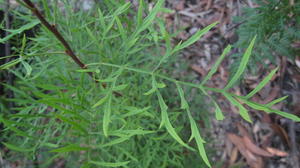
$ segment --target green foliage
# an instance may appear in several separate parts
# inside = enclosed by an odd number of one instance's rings
[[[262,63],[266,60],[270,60],[273,64],[278,56],[286,56],[293,59],[296,54],[295,48],[294,50],[291,45],[295,41],[300,40],[299,32],[300,24],[300,18],[299,14],[300,10],[300,5],[299,1],[295,1],[292,5],[290,0],[271,0],[265,1],[255,0],[254,2],[260,6],[253,8],[246,7],[243,10],[242,16],[233,18],[236,23],[243,23],[237,28],[237,33],[239,38],[237,42],[234,46],[235,47],[242,49],[246,48],[248,44],[250,39],[256,35],[257,37],[256,42],[256,46],[253,52],[250,63],[251,67],[258,63]],[[236,61],[236,63],[232,65],[232,69],[237,69],[239,61]],[[233,57],[240,60],[240,54],[237,54]],[[256,68],[251,68],[251,70],[256,70]]]
[[[299,122],[298,116],[271,109],[271,106],[283,100],[282,98],[265,105],[252,102],[249,98],[259,91],[274,74],[275,70],[260,83],[258,87],[246,96],[237,96],[228,91],[236,82],[244,71],[254,45],[254,38],[245,53],[237,71],[224,89],[211,88],[204,85],[216,71],[218,66],[230,50],[230,46],[226,48],[203,82],[199,84],[184,81],[171,77],[170,66],[175,59],[176,53],[196,42],[204,34],[218,23],[214,23],[199,31],[189,39],[172,47],[170,36],[164,26],[162,19],[157,18],[157,14],[164,11],[163,6],[164,0],[158,0],[152,11],[147,11],[146,3],[142,0],[136,16],[131,4],[124,1],[114,1],[104,0],[101,4],[87,13],[83,11],[73,12],[73,5],[64,0],[65,10],[59,10],[55,4],[47,5],[46,1],[42,1],[46,12],[47,19],[52,21],[70,44],[82,61],[86,63],[88,69],[79,69],[70,58],[63,53],[64,49],[54,36],[43,26],[36,36],[28,41],[24,36],[19,55],[19,61],[3,68],[13,73],[17,78],[14,86],[1,83],[5,88],[14,92],[15,98],[1,98],[3,106],[7,102],[15,102],[14,115],[7,110],[0,118],[0,122],[5,126],[0,139],[13,155],[10,159],[25,158],[30,161],[37,157],[42,167],[48,167],[56,158],[66,159],[66,167],[184,167],[193,166],[186,160],[193,160],[197,152],[204,162],[197,163],[198,167],[212,167],[207,152],[204,147],[205,142],[200,133],[198,122],[199,118],[203,118],[204,113],[200,111],[192,113],[194,104],[184,96],[190,94],[190,88],[196,89],[199,94],[209,97],[216,108],[216,118],[220,120],[224,119],[224,115],[216,101],[208,93],[209,91],[224,95],[231,103],[239,108],[241,116],[246,120],[252,122],[248,111],[241,102],[252,108],[283,116]],[[87,72],[93,72],[93,80],[88,76]],[[17,64],[26,61],[26,65],[21,66]],[[102,87],[102,83],[106,83],[106,87]],[[8,153],[5,157],[10,158]]]

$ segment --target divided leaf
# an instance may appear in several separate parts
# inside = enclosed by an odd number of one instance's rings
[[[224,118],[224,116],[222,112],[220,107],[219,107],[217,103],[212,96],[211,96],[206,92],[204,88],[200,86],[199,89],[207,96],[211,99],[215,107],[215,116],[217,120],[223,120]]]
[[[169,120],[168,113],[167,115],[167,110],[168,108],[163,99],[159,91],[157,91],[157,95],[159,103],[161,110],[162,121],[161,122],[160,127],[164,125],[171,136],[179,143],[187,148],[191,150],[195,150],[194,149],[190,147],[185,143],[183,141],[179,136],[173,127]]]
[[[200,134],[199,130],[195,121],[192,117],[190,112],[188,108],[187,111],[190,122],[192,134],[190,140],[193,138],[195,139],[198,149],[199,153],[203,160],[209,168],[210,166],[211,168],[211,165],[207,156],[203,143],[205,143],[205,142],[202,138]]]
[[[240,100],[250,107],[254,109],[264,111],[268,113],[274,113],[284,117],[292,120],[296,122],[300,122],[300,118],[297,116],[293,114],[288,113],[280,111],[280,110],[271,109],[270,106],[266,105],[259,104],[239,97]]]
[[[244,105],[242,105],[233,97],[229,94],[224,92],[223,94],[227,99],[229,101],[235,106],[239,108],[240,115],[247,121],[251,123],[252,123],[251,117],[249,116],[248,111],[245,107],[242,106]]]

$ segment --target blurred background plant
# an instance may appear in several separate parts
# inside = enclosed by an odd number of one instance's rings
[[[294,61],[296,56],[299,51],[299,47],[294,47],[300,39],[300,2],[292,0],[267,0],[269,1],[252,0],[249,6],[245,6],[243,7],[240,15],[234,17],[234,21],[237,26],[237,31],[236,29],[238,39],[234,46],[237,48],[242,49],[246,48],[251,38],[255,35],[257,35],[256,47],[253,52],[249,66],[251,66],[250,70],[255,73],[258,69],[256,68],[257,63],[262,63],[266,68],[270,62],[276,65],[276,59],[279,59],[284,56]],[[234,59],[239,60],[241,56],[241,53],[232,55]],[[239,61],[232,63],[233,72],[237,67]]]

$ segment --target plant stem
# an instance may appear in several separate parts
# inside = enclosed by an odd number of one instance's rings
[[[175,83],[177,83],[188,86],[200,89],[202,92],[202,90],[206,90],[218,93],[224,93],[224,91],[223,89],[213,88],[205,86],[198,84],[191,83],[183,81],[181,81],[168,77],[164,75],[158,74],[152,71],[152,72],[144,70],[138,69],[138,68],[123,66],[125,65],[120,65],[108,63],[101,62],[99,63],[95,63],[87,64],[87,66],[91,66],[100,65],[112,67],[119,68],[119,69],[121,68],[126,70],[135,72],[148,75],[152,75],[159,78]],[[227,93],[233,96],[237,96],[236,95],[229,93]]]
[[[55,36],[61,43],[64,47],[65,49],[65,53],[71,57],[73,61],[83,69],[85,69],[87,68],[85,64],[75,55],[74,51],[73,51],[68,43],[63,36],[59,32],[55,26],[56,25],[50,25],[50,24],[44,17],[34,4],[29,0],[23,0],[23,1],[32,12],[32,13],[36,15],[37,17],[45,27],[55,35]],[[93,74],[92,72],[88,72],[88,73],[93,79]]]

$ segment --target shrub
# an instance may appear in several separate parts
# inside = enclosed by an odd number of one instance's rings
[[[125,1],[103,1],[103,2],[88,12],[79,11],[74,13],[72,5],[64,0],[65,10],[59,10],[57,6],[50,6],[45,1],[41,1],[45,11],[46,21],[42,22],[42,26],[34,38],[27,39],[24,35],[17,59],[0,66],[1,70],[11,71],[17,78],[14,86],[1,83],[5,88],[14,92],[15,98],[1,98],[6,102],[15,102],[15,107],[0,115],[0,121],[5,128],[1,136],[1,142],[11,151],[4,156],[11,160],[23,159],[25,164],[33,160],[42,167],[47,167],[57,159],[65,159],[67,167],[196,167],[186,160],[198,160],[193,158],[197,151],[205,164],[211,167],[204,145],[205,141],[200,134],[197,119],[202,117],[201,110],[191,111],[192,103],[187,98],[192,87],[200,94],[210,99],[215,108],[215,112],[217,120],[223,120],[224,116],[220,108],[212,96],[207,92],[216,92],[226,97],[231,103],[239,108],[241,116],[251,123],[251,118],[243,104],[255,109],[278,114],[296,121],[300,120],[297,116],[272,109],[271,106],[285,98],[281,98],[264,105],[253,102],[249,99],[262,88],[271,78],[275,73],[277,69],[273,70],[255,89],[245,96],[238,96],[229,92],[244,71],[254,46],[254,37],[244,54],[238,69],[224,89],[206,87],[205,84],[217,70],[219,65],[232,48],[228,46],[200,84],[183,81],[172,77],[170,66],[177,52],[191,45],[218,23],[214,23],[197,32],[187,40],[172,47],[171,40],[172,34],[169,34],[164,26],[163,19],[157,17],[157,13],[167,11],[163,7],[163,0],[158,0],[152,10],[148,11],[145,2],[141,0],[137,13]],[[21,32],[40,23],[42,15],[38,20],[33,16],[27,19],[29,23],[16,30],[11,31],[13,35]],[[37,16],[36,6],[32,6],[29,0],[23,0]],[[51,27],[47,26],[48,20],[56,24]],[[58,34],[62,35],[66,42],[60,38]],[[204,167],[200,161],[198,167]],[[10,110],[17,111],[13,115]],[[146,17],[142,16],[147,13]]]

